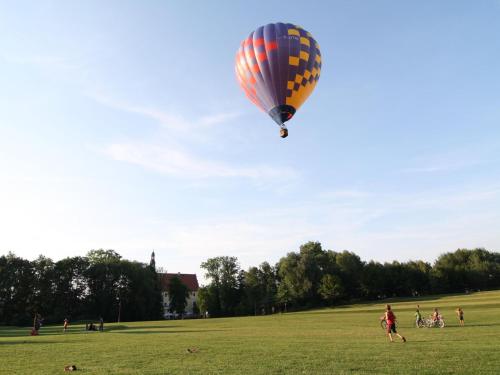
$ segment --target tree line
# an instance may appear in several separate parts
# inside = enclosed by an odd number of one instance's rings
[[[201,264],[209,284],[200,289],[198,295],[198,305],[201,312],[207,311],[212,316],[228,316],[254,314],[266,314],[275,312],[333,305],[358,300],[379,299],[393,297],[406,297],[445,293],[464,292],[500,288],[500,253],[479,249],[470,250],[462,249],[439,256],[433,265],[425,261],[393,262],[380,263],[374,261],[364,262],[355,253],[347,251],[337,252],[330,250],[324,250],[319,242],[309,242],[299,247],[299,252],[290,252],[273,266],[266,262],[257,267],[251,267],[247,270],[241,270],[237,258],[229,256],[211,258]]]
[[[40,313],[47,322],[61,322],[66,318],[74,320],[97,320],[100,316],[106,321],[128,321],[162,319],[163,313],[160,283],[154,268],[142,263],[125,260],[114,250],[91,250],[85,257],[69,257],[56,262],[42,255],[33,261],[26,260],[11,253],[0,257],[0,324],[17,325],[27,325],[33,322],[33,314]]]
[[[273,266],[267,262],[242,270],[236,257],[224,256],[211,258],[200,264],[209,283],[198,291],[197,310],[204,316],[206,311],[212,317],[263,314],[339,304],[351,301],[472,291],[500,288],[500,253],[479,249],[462,249],[441,255],[433,264],[421,261],[380,263],[375,261],[365,262],[353,252],[324,250],[319,242],[309,242],[300,246],[299,251],[289,253]],[[56,262],[43,256],[31,261],[9,254],[0,256],[0,324],[25,325],[31,323],[35,312],[42,314],[47,322],[61,322],[65,317],[74,320],[97,320],[100,316],[106,321],[129,321],[162,319],[165,308],[172,312],[184,313],[189,289],[176,277],[169,286],[170,306],[163,307],[160,280],[154,265],[125,260],[114,250],[91,250],[86,256],[66,258]]]

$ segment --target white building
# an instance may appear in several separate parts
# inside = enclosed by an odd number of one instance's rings
[[[167,273],[158,273],[161,280],[162,292],[164,311],[164,317],[168,319],[176,316],[168,311],[170,302],[170,299],[168,293],[168,288],[171,278],[178,277],[184,285],[188,288],[189,292],[186,308],[186,316],[194,316],[194,308],[197,302],[197,297],[199,286],[196,274]]]

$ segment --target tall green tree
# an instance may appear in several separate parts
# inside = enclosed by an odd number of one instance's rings
[[[234,315],[241,298],[239,284],[239,280],[240,268],[236,257],[224,256],[209,259],[200,266],[206,271],[205,276],[210,282],[208,286],[210,299],[209,304],[212,310],[208,310],[212,316],[225,315]]]
[[[54,276],[54,270],[55,266],[52,260],[44,256],[40,255],[35,261],[31,262],[33,269],[33,309],[49,318],[53,318],[50,315],[53,309],[55,289]]]
[[[170,280],[168,287],[168,293],[170,301],[169,307],[169,311],[173,313],[184,314],[187,303],[187,299],[189,295],[189,290],[187,286],[182,283],[181,279],[175,276]]]
[[[343,298],[345,291],[343,286],[342,281],[339,276],[331,274],[327,274],[322,277],[318,292],[321,296],[328,304],[332,304]]]
[[[87,258],[83,257],[72,257],[63,259],[55,263],[54,270],[54,311],[53,315],[56,321],[60,321],[67,318],[72,320],[83,317],[86,310],[85,306],[89,297],[88,281],[86,272],[89,266],[89,262]]]
[[[31,324],[36,307],[34,292],[35,287],[33,282],[34,278],[34,270],[30,261],[21,258],[12,253],[0,257],[0,322],[12,325],[26,325]]]

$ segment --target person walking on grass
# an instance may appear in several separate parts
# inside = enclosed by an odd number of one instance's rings
[[[407,342],[406,341],[405,337],[400,335],[397,331],[396,326],[396,317],[392,310],[390,305],[388,303],[386,306],[385,317],[387,325],[387,334],[391,343],[393,340],[392,333],[396,334],[403,342]]]
[[[464,326],[464,313],[460,306],[458,307],[456,311],[460,326]]]

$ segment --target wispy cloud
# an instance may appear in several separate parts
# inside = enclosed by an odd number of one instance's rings
[[[437,162],[431,165],[426,165],[415,167],[411,167],[403,169],[403,172],[412,173],[412,172],[419,173],[427,173],[453,171],[459,170],[465,168],[472,167],[481,164],[481,161],[476,161],[468,160],[470,161],[441,162]]]
[[[483,141],[479,143],[471,144],[466,148],[459,148],[448,152],[422,156],[414,159],[413,162],[414,166],[407,167],[402,170],[405,173],[424,173],[451,172],[479,166],[492,163],[498,163],[498,145]]]
[[[340,189],[342,190],[326,191],[321,193],[321,196],[325,198],[332,199],[358,199],[370,197],[372,194],[371,192],[354,189]]]
[[[298,201],[284,207],[277,205],[261,210],[248,210],[237,215],[225,215],[221,212],[205,217],[192,218],[187,221],[177,219],[159,220],[151,225],[165,235],[155,243],[165,254],[173,250],[197,259],[205,259],[212,256],[234,253],[242,262],[243,266],[255,265],[265,260],[275,262],[289,251],[296,251],[301,243],[312,240],[321,242],[325,248],[339,251],[345,249],[354,251],[366,260],[374,259],[380,261],[416,259],[434,260],[439,254],[461,247],[492,247],[499,241],[495,223],[500,219],[496,208],[500,202],[500,189],[475,187],[465,191],[443,192],[430,191],[420,197],[428,203],[423,207],[415,204],[413,194],[401,194],[396,197],[374,192],[363,194],[367,199],[360,200],[347,196],[334,202],[326,195],[319,195],[311,199]],[[457,215],[457,203],[463,201],[458,210],[467,212],[467,215]],[[440,207],[431,206],[438,201],[444,201]],[[474,207],[490,207],[478,212]],[[168,262],[167,258],[160,260]]]
[[[188,133],[201,132],[208,127],[225,123],[238,117],[240,114],[234,111],[219,112],[197,118],[189,118],[173,111],[161,110],[157,108],[140,105],[133,105],[116,99],[97,91],[88,91],[85,95],[97,102],[111,108],[122,111],[140,115],[158,122],[163,128],[175,131]]]
[[[202,125],[211,126],[209,125],[214,125],[229,121],[239,117],[239,113],[233,112],[224,112],[226,113],[221,113],[205,116],[200,119],[199,122]]]
[[[260,166],[234,166],[227,163],[209,160],[196,156],[192,153],[177,149],[145,143],[117,143],[109,146],[105,151],[113,160],[126,162],[143,167],[149,170],[176,177],[193,178],[236,177],[243,177],[257,179],[294,178],[296,174],[291,168],[274,168],[266,165]]]
[[[247,165],[228,162],[214,159],[213,152],[201,151],[192,144],[202,142],[209,147],[218,147],[210,145],[212,142],[203,142],[211,138],[211,128],[217,125],[221,125],[238,117],[239,113],[232,111],[220,112],[189,120],[180,114],[138,105],[131,105],[94,91],[86,94],[99,103],[118,110],[136,114],[155,121],[159,126],[156,139],[137,141],[125,141],[112,143],[104,148],[104,153],[114,160],[124,162],[143,167],[148,170],[175,177],[194,179],[241,177],[253,179],[264,187],[266,181],[295,179],[299,175],[294,169],[285,166],[275,167],[266,163],[262,164]],[[172,141],[175,136],[176,142]]]
[[[8,63],[14,64],[27,65],[37,66],[43,68],[48,68],[56,70],[68,70],[79,69],[81,66],[81,64],[75,61],[68,58],[54,55],[30,54],[32,55],[8,54],[4,52],[0,54],[0,59]]]

